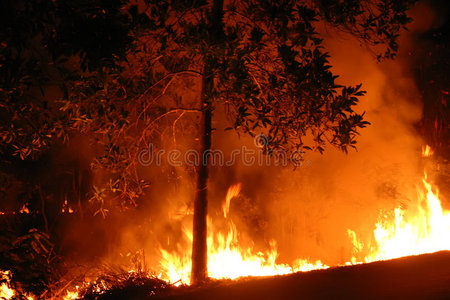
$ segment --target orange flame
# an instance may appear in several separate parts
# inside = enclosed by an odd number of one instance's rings
[[[429,157],[433,155],[434,153],[434,152],[430,146],[428,145],[426,145],[426,146],[422,148],[422,156],[425,157]]]
[[[368,262],[391,259],[404,256],[415,255],[434,252],[444,250],[450,250],[450,211],[443,209],[440,203],[438,190],[433,191],[432,184],[428,181],[426,172],[422,181],[423,186],[417,188],[417,201],[416,205],[412,205],[407,209],[400,207],[395,208],[393,217],[387,220],[385,219],[379,221],[376,225],[374,230],[375,246],[370,248],[369,254],[364,257],[363,261]],[[363,244],[357,239],[355,234],[353,234],[352,241],[354,248],[354,253],[357,254],[363,250]],[[427,156],[432,154],[432,150],[427,146],[424,150],[423,155]],[[351,262],[356,262],[355,256]]]
[[[239,195],[241,187],[241,184],[239,183],[237,184],[232,186],[228,189],[224,204],[223,204],[222,208],[223,210],[224,216],[226,219],[229,213],[229,209],[231,201],[233,198]]]
[[[349,229],[347,233],[352,243],[354,256],[345,265],[349,265],[433,252],[443,250],[450,250],[450,211],[443,210],[438,195],[438,191],[433,191],[432,184],[428,182],[426,172],[422,184],[417,190],[417,201],[407,209],[400,207],[395,209],[391,218],[386,214],[382,220],[378,221],[373,232],[375,242],[366,245],[360,240],[355,232]],[[210,277],[218,279],[225,278],[233,279],[244,276],[259,276],[278,275],[301,271],[329,268],[320,261],[312,262],[302,259],[298,259],[291,265],[275,263],[278,256],[276,241],[270,241],[270,249],[265,253],[257,253],[251,248],[244,248],[237,244],[239,233],[233,222],[228,220],[228,232],[224,234],[219,232],[215,233],[214,227],[210,219],[208,219],[208,273]],[[188,283],[191,263],[190,254],[182,249],[175,253],[160,249],[162,257],[160,261],[162,269],[161,278],[179,284]],[[229,216],[230,201],[240,194],[241,184],[230,186],[222,207],[225,219]],[[424,157],[432,156],[433,152],[430,146],[425,146],[422,153]],[[187,239],[192,243],[192,235],[190,229],[184,228],[184,233]],[[182,256],[176,253],[184,253]]]
[[[208,239],[208,274],[210,278],[219,279],[234,279],[246,276],[262,276],[281,275],[299,271],[306,271],[329,268],[320,261],[312,262],[305,259],[296,260],[291,266],[286,264],[277,264],[276,260],[278,256],[276,241],[270,241],[270,250],[265,253],[259,252],[255,253],[252,248],[244,248],[240,247],[237,241],[238,232],[234,224],[231,221],[227,234],[218,233],[217,235],[209,234]],[[160,249],[162,258],[160,262],[162,269],[161,278],[177,285],[189,283],[190,278],[191,262],[190,253],[180,255]],[[192,235],[189,230],[185,230],[186,237],[192,242]],[[208,220],[209,228],[212,228],[211,220]]]
[[[69,205],[67,201],[67,199],[65,199],[64,203],[61,210],[62,213],[73,213],[74,211]]]
[[[425,173],[421,183],[417,188],[417,202],[411,204],[408,208],[400,207],[395,208],[391,215],[386,214],[376,223],[373,233],[374,242],[365,244],[361,241],[355,231],[348,229],[347,234],[353,246],[353,257],[345,264],[350,265],[434,252],[442,250],[450,250],[450,211],[443,209],[439,197],[438,190],[434,188]],[[229,217],[231,200],[240,194],[241,184],[230,186],[222,207],[223,214],[226,221],[226,233],[217,229],[208,217],[208,276],[217,279],[233,279],[246,276],[264,276],[281,275],[301,271],[308,271],[329,268],[319,260],[314,262],[305,259],[297,259],[290,265],[277,262],[278,254],[276,241],[270,241],[270,249],[264,253],[255,251],[252,247],[246,248],[239,244],[239,231]],[[159,277],[176,285],[188,284],[190,280],[191,263],[190,246],[192,242],[192,231],[184,226],[183,231],[188,245],[178,246],[177,251],[170,252],[160,247],[160,262],[161,270]],[[9,284],[10,273],[0,271],[2,282],[0,286],[0,299],[13,299],[16,293],[11,288]],[[72,289],[66,290],[66,294],[63,299],[75,299],[79,297],[77,286],[76,290]],[[433,154],[431,147],[425,146],[422,153],[425,158]],[[99,284],[98,291],[108,288]]]
[[[67,290],[65,296],[63,296],[63,300],[71,300],[78,299],[80,297],[78,292],[78,288],[80,287],[76,286],[76,290],[75,291],[71,291]]]
[[[15,297],[15,292],[14,290],[10,288],[9,284],[10,280],[10,272],[8,271],[0,271],[0,277],[3,282],[1,283],[0,288],[0,299],[7,299],[5,300],[13,299],[14,295]]]
[[[22,214],[28,214],[30,213],[28,208],[27,205],[28,204],[24,204],[19,212]]]
[[[226,234],[219,232],[215,234],[214,225],[208,217],[208,273],[209,277],[217,279],[233,279],[246,276],[266,276],[287,274],[293,272],[327,268],[321,261],[311,262],[305,259],[298,259],[291,265],[275,263],[278,256],[276,241],[270,241],[270,250],[265,253],[259,252],[255,252],[253,248],[244,248],[239,245],[238,240],[239,233],[235,225],[232,221],[228,221],[228,230]],[[182,251],[182,248],[175,254],[160,248],[161,256],[160,264],[162,269],[161,278],[177,285],[189,283],[191,266],[191,259],[189,251]],[[241,186],[239,183],[230,187],[227,193],[225,201],[222,207],[225,219],[229,214],[230,201],[239,194]],[[192,235],[191,231],[184,227],[184,233],[187,239],[192,243]],[[177,253],[184,253],[182,256]]]
[[[33,300],[36,298],[31,295],[16,295],[16,291],[11,288],[11,272],[9,271],[1,271],[0,269],[0,279],[2,283],[0,285],[0,299],[4,300],[15,299],[22,299]]]
[[[450,249],[450,212],[443,210],[438,196],[438,192],[433,192],[425,172],[423,183],[426,192],[419,191],[418,196],[420,204],[426,203],[425,207],[419,206],[419,213],[412,215],[400,208],[395,208],[395,219],[388,224],[378,222],[374,232],[378,247],[377,252],[370,255],[367,259],[372,260],[389,259],[403,256],[427,253]]]

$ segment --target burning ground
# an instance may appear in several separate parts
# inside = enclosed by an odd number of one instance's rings
[[[449,275],[443,271],[449,260],[447,252],[386,262],[377,262],[406,256],[450,250],[450,242],[448,92],[448,22],[444,3],[430,1],[418,3],[410,13],[414,19],[409,32],[401,36],[397,60],[377,62],[376,57],[356,40],[346,34],[324,25],[320,27],[334,72],[340,75],[336,82],[356,85],[362,82],[367,93],[356,108],[372,124],[359,132],[357,149],[346,154],[329,146],[323,154],[306,152],[297,168],[276,166],[277,160],[260,156],[258,140],[227,130],[226,105],[217,107],[213,119],[213,148],[223,151],[225,161],[229,161],[237,148],[241,155],[230,165],[212,165],[210,169],[207,240],[209,281],[205,289],[193,292],[189,287],[191,267],[193,196],[195,190],[193,169],[166,162],[156,166],[141,160],[135,175],[138,179],[123,186],[110,179],[118,170],[95,170],[98,149],[88,145],[88,134],[75,134],[67,144],[59,144],[50,150],[39,160],[22,164],[14,180],[6,177],[2,210],[0,298],[99,298],[103,297],[130,298],[157,295],[179,297],[187,291],[186,299],[202,299],[210,294],[227,298],[245,295],[244,290],[268,291],[268,299],[284,289],[308,297],[334,295],[364,296],[371,289],[354,275],[371,277],[381,285],[387,284],[386,274],[399,274],[398,279],[411,272],[423,272],[423,276],[398,281],[386,289],[399,296],[414,295],[429,274],[437,275],[436,285],[427,287],[438,296],[449,295],[441,284]],[[198,119],[186,112],[171,118],[152,150],[165,150],[164,160],[170,150],[179,149],[183,155],[195,146],[195,135],[189,129]],[[164,90],[163,105],[170,106],[173,102],[190,103],[196,99],[200,84],[194,80],[186,83],[175,78]],[[361,286],[354,294],[338,294],[332,286],[317,284],[314,278],[324,278],[325,282],[335,281],[344,286]],[[242,159],[243,147],[253,151],[254,163],[250,164]],[[287,275],[283,277],[246,280],[239,277]],[[122,202],[124,195],[140,192],[139,197],[131,197]],[[181,89],[184,97],[174,100],[173,95]],[[140,181],[150,182],[143,193]],[[140,147],[138,152],[147,155],[148,148]],[[32,185],[40,186],[31,192],[26,187]],[[313,292],[307,290],[308,283],[313,283]],[[401,282],[417,287],[410,290]],[[321,269],[310,273],[287,274]]]

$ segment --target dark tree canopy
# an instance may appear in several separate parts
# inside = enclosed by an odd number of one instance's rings
[[[199,135],[202,152],[211,148],[211,119],[216,108],[224,106],[230,129],[254,136],[262,133],[268,138],[263,149],[268,155],[280,149],[289,152],[312,150],[322,153],[327,145],[333,145],[346,152],[355,147],[358,130],[368,125],[363,113],[355,112],[355,107],[364,92],[360,86],[338,85],[319,28],[324,26],[353,36],[374,53],[374,59],[393,59],[398,49],[397,38],[410,20],[406,13],[414,0],[321,0],[317,1],[283,0],[145,0],[139,1],[117,0],[74,1],[52,0],[7,0],[2,2],[0,17],[0,139],[1,166],[21,166],[25,170],[34,162],[42,160],[53,149],[80,135],[85,137],[95,156],[90,163],[92,169],[104,172],[101,186],[92,186],[87,199],[96,200],[100,205],[99,213],[106,214],[105,199],[114,199],[135,206],[150,185],[139,174],[138,152],[150,143],[164,148],[164,133],[183,120],[183,129],[188,137]],[[197,170],[197,198],[201,200],[203,227],[206,227],[207,162]],[[44,186],[37,175],[36,191]],[[173,168],[162,169],[168,174],[173,174]],[[200,124],[193,116],[202,115]],[[40,192],[42,203],[48,199]]]
[[[130,17],[123,9],[124,1],[52,1],[48,0],[30,1],[2,1],[2,9],[0,13],[0,94],[0,113],[2,117],[0,122],[1,150],[3,155],[18,155],[22,160],[30,156],[36,158],[41,149],[50,143],[53,138],[62,139],[66,137],[70,128],[66,128],[63,115],[59,114],[55,98],[67,97],[67,83],[79,78],[86,71],[100,71],[104,68],[114,68],[119,61],[123,60],[131,42],[130,31],[133,25]]]
[[[24,160],[55,138],[66,138],[75,123],[66,120],[95,119],[89,103],[96,103],[91,93],[106,87],[105,81],[109,79],[108,89],[115,86],[126,94],[124,101],[133,101],[138,93],[144,91],[139,85],[150,87],[157,83],[163,87],[174,77],[200,75],[204,57],[208,62],[216,79],[212,93],[215,103],[224,103],[228,109],[231,127],[253,135],[263,132],[269,137],[268,150],[280,148],[322,150],[327,141],[345,150],[356,143],[357,129],[367,125],[361,114],[354,113],[353,109],[363,92],[359,87],[338,86],[335,82],[336,75],[332,74],[317,26],[324,23],[350,33],[368,45],[381,57],[393,57],[398,47],[396,41],[400,31],[409,21],[405,11],[415,1],[336,1],[226,1],[220,17],[222,26],[211,28],[211,1],[146,1],[134,4],[127,1],[42,1],[5,1],[2,8],[0,43],[1,115],[2,154],[9,156],[14,154]],[[80,116],[67,115],[61,109],[68,103],[52,101],[52,98],[72,99],[78,88],[69,91],[72,82],[87,82],[92,91],[85,99],[87,113]],[[130,80],[124,80],[123,69],[125,60],[139,58],[144,67],[132,63],[127,65],[146,73],[136,73],[142,80],[130,86]],[[303,142],[304,135],[314,136],[314,144]],[[115,107],[115,113],[121,110],[126,118],[129,107]],[[51,94],[50,86],[60,87],[61,93]],[[92,75],[97,78],[92,86]],[[116,94],[107,100],[114,101]],[[84,96],[76,94],[77,99]]]
[[[211,20],[218,17],[208,13],[213,1],[146,1],[145,11],[149,17],[148,25],[143,27],[143,32],[152,44],[148,59],[154,61],[154,66],[163,72],[159,78],[176,76],[181,72],[201,72],[204,63],[210,67],[215,81],[211,94],[214,104],[223,103],[227,106],[232,128],[254,135],[262,131],[269,137],[268,151],[279,148],[290,149],[315,149],[322,152],[327,142],[347,151],[348,146],[354,147],[357,129],[367,125],[362,116],[352,110],[364,92],[359,87],[339,86],[335,83],[336,75],[331,72],[327,53],[322,44],[322,39],[317,30],[317,25],[325,23],[340,30],[348,32],[378,52],[378,58],[393,58],[398,47],[397,38],[401,29],[410,21],[405,12],[414,1],[226,1],[223,10],[218,16],[222,25],[218,26]],[[302,141],[307,134],[315,139],[312,144]]]
[[[330,70],[327,53],[317,29],[319,23],[323,23],[351,34],[366,44],[381,48],[378,58],[393,58],[398,47],[396,41],[400,31],[409,21],[405,13],[412,1],[240,1],[213,0],[209,1],[145,1],[144,10],[149,16],[148,26],[143,28],[143,33],[148,39],[148,60],[153,62],[152,68],[159,71],[156,82],[166,80],[168,86],[173,78],[187,73],[201,76],[201,90],[199,94],[197,109],[201,110],[199,129],[199,149],[203,156],[202,164],[196,168],[197,177],[194,203],[192,265],[191,280],[193,284],[203,283],[207,276],[207,255],[206,226],[209,158],[204,154],[211,150],[212,114],[217,105],[225,105],[232,128],[254,136],[262,132],[268,139],[263,144],[266,154],[281,149],[289,152],[309,150],[316,150],[322,153],[327,143],[338,147],[346,152],[349,147],[355,147],[358,130],[369,124],[354,108],[363,92],[360,85],[354,87],[336,85],[336,77]]]

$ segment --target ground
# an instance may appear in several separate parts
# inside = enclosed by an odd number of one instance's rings
[[[436,253],[402,258],[393,260],[353,266],[340,267],[324,270],[273,277],[246,279],[216,283],[212,286],[176,291],[173,296],[157,297],[159,299],[181,299],[185,300],[192,299],[236,300],[241,299],[251,300],[276,299],[347,299],[351,298],[366,299],[384,299],[388,298],[403,299],[450,299],[450,250]]]

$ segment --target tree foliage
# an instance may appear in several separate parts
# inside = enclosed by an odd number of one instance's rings
[[[334,145],[345,151],[350,147],[355,147],[358,129],[366,126],[368,122],[363,119],[363,114],[354,113],[354,108],[363,92],[360,85],[354,87],[336,85],[337,76],[331,72],[327,53],[321,36],[317,29],[321,23],[350,33],[366,44],[376,46],[374,50],[379,51],[378,58],[393,58],[398,48],[397,41],[400,30],[410,21],[405,12],[414,1],[305,1],[228,1],[223,11],[222,28],[211,28],[211,1],[147,1],[145,10],[150,20],[143,31],[153,45],[148,59],[157,59],[165,72],[160,77],[191,70],[201,73],[204,61],[211,67],[215,82],[212,97],[215,104],[223,104],[227,106],[232,127],[254,136],[262,131],[268,136],[267,152],[281,148],[291,150],[296,149],[307,150],[314,149],[322,152],[327,143]],[[304,142],[304,136],[313,136],[313,142]]]
[[[53,138],[64,139],[70,129],[64,126],[64,115],[59,114],[55,101],[65,89],[66,84],[87,70],[94,71],[107,67],[113,67],[116,61],[123,59],[130,40],[129,31],[132,25],[128,16],[122,12],[123,1],[51,1],[47,0],[31,1],[2,1],[0,20],[1,31],[0,39],[0,112],[2,116],[0,125],[1,149],[2,155],[9,157],[17,156],[23,160],[27,158],[37,158],[41,149],[46,149]]]
[[[2,9],[0,13],[0,109],[0,146],[2,174],[8,177],[8,182],[22,181],[28,190],[24,194],[38,194],[39,187],[43,185],[43,178],[48,177],[44,168],[36,169],[36,165],[49,164],[48,155],[68,142],[68,139],[78,135],[76,124],[78,116],[68,113],[63,108],[65,102],[59,100],[69,99],[68,89],[72,83],[84,81],[87,74],[100,74],[106,69],[117,69],[120,61],[124,60],[132,40],[130,33],[135,24],[131,15],[124,10],[125,1],[52,1],[48,0],[30,1],[8,1],[2,1]],[[24,172],[36,178],[31,181],[23,177]],[[45,190],[41,197],[48,198]],[[3,186],[2,191],[9,187]]]
[[[268,153],[278,149],[323,151],[328,143],[346,151],[350,147],[355,147],[358,130],[368,124],[363,114],[353,111],[363,92],[360,86],[341,86],[336,83],[337,75],[333,73],[319,28],[326,26],[351,34],[372,50],[377,58],[393,58],[398,49],[397,40],[400,31],[410,21],[405,12],[414,1],[373,0],[269,1],[228,1],[219,16],[211,14],[212,0],[173,0],[133,2],[123,1],[39,1],[5,1],[1,16],[0,55],[0,115],[0,150],[4,158],[3,165],[18,160],[35,160],[52,145],[80,133],[89,137],[96,156],[93,167],[109,172],[109,180],[93,191],[92,197],[101,201],[109,192],[133,203],[149,184],[138,175],[137,154],[150,142],[163,146],[162,135],[177,122],[194,120],[191,116],[202,110],[195,97],[185,97],[189,92],[196,91],[206,62],[210,68],[215,84],[209,96],[213,106],[225,105],[231,128],[252,135],[263,133],[269,138],[264,150]],[[221,18],[220,22],[212,22],[212,18]],[[195,125],[187,130],[196,131]]]
[[[320,0],[316,1],[272,0],[225,1],[201,0],[148,0],[138,1],[118,0],[71,1],[53,0],[4,0],[0,15],[0,146],[2,172],[12,173],[33,191],[25,194],[39,194],[42,202],[40,210],[48,227],[45,205],[48,200],[41,175],[47,165],[49,153],[76,137],[83,136],[92,150],[91,168],[102,175],[86,198],[94,200],[101,207],[95,212],[105,215],[110,207],[104,201],[114,201],[126,206],[137,206],[137,200],[144,195],[150,183],[139,172],[139,152],[150,144],[165,148],[167,135],[176,144],[177,124],[182,123],[184,136],[195,137],[198,130],[198,114],[224,106],[231,129],[253,136],[263,133],[267,138],[263,150],[268,154],[280,149],[288,151],[323,151],[328,144],[346,151],[355,147],[358,130],[368,125],[363,113],[355,112],[355,107],[364,92],[361,86],[337,85],[320,28],[328,28],[354,36],[379,59],[393,58],[398,49],[397,38],[410,20],[406,13],[414,0]],[[31,181],[23,176],[36,164],[41,166]],[[177,180],[173,167],[161,166],[170,179]],[[66,193],[55,204],[62,205]],[[207,88],[199,89],[202,82],[208,84]]]

